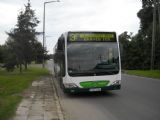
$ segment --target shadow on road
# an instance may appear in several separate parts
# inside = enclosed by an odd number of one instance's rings
[[[93,98],[97,97],[95,98],[100,97],[115,97],[118,95],[116,93],[109,91],[105,91],[101,92],[91,92],[77,93],[72,93],[68,94],[70,93],[66,94],[67,97],[74,98]]]

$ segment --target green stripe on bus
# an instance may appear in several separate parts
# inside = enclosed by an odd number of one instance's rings
[[[90,81],[80,82],[80,85],[84,88],[91,88],[104,87],[108,85],[109,83],[109,81],[108,80],[104,80],[102,81]]]

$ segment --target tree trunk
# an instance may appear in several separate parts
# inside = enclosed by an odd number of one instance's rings
[[[160,2],[158,4],[159,33],[160,33]],[[160,35],[160,34],[159,35]]]
[[[27,70],[27,62],[25,62],[25,70]]]
[[[20,71],[21,74],[22,72],[22,64],[19,65]]]
[[[16,64],[16,67],[19,68],[19,64]]]

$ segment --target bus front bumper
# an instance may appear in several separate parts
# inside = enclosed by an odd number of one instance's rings
[[[121,85],[112,85],[110,86],[98,88],[65,88],[62,90],[66,93],[74,93],[87,92],[94,92],[101,91],[114,90],[119,90],[121,87]]]

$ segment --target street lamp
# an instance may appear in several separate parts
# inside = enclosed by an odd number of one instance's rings
[[[45,48],[44,50],[45,37],[45,5],[49,3],[56,2],[61,2],[58,0],[56,1],[50,1],[44,2],[44,6],[43,19],[43,62],[42,66],[44,69],[45,65],[45,57],[44,59],[45,55],[45,50],[44,52]]]

